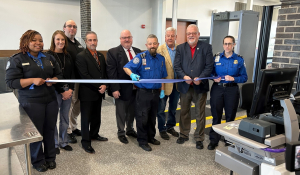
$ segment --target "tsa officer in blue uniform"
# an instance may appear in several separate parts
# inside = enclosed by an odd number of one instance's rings
[[[58,105],[56,97],[55,89],[52,85],[52,83],[46,83],[45,80],[53,79],[53,80],[62,78],[62,76],[60,68],[54,57],[48,54],[40,52],[43,50],[43,40],[40,34],[36,31],[32,30],[27,30],[22,36],[20,40],[20,53],[17,54],[11,57],[8,62],[6,68],[6,84],[13,89],[18,89],[19,95],[18,99],[20,104],[24,109],[39,132],[43,136],[43,140],[38,142],[32,143],[30,145],[31,161],[34,168],[38,171],[43,172],[56,167],[55,159],[56,157],[54,135],[58,111]]]
[[[159,98],[164,98],[164,85],[160,83],[134,83],[138,88],[136,96],[136,116],[137,138],[140,147],[146,151],[150,151],[153,149],[147,143],[151,143],[155,145],[160,145],[160,142],[154,138],[156,133],[155,125],[156,123],[156,117],[158,108]],[[147,46],[147,51],[137,54],[136,57],[129,62],[124,66],[124,71],[130,76],[133,81],[137,81],[140,79],[161,79],[167,77],[167,72],[165,62],[165,58],[161,55],[156,52],[159,45],[156,35],[150,34],[147,39],[146,48]]]
[[[221,80],[221,78],[215,79],[211,89],[210,99],[211,111],[213,117],[213,121],[212,125],[220,124],[224,107],[225,110],[226,122],[232,121],[235,119],[239,101],[239,87],[236,83],[245,83],[248,78],[243,58],[235,53],[234,52],[235,41],[234,37],[230,36],[226,36],[223,40],[223,45],[224,51],[221,53],[215,55],[215,60],[213,72],[212,71],[213,76],[225,76],[225,80]],[[211,128],[210,133],[210,143],[208,146],[208,150],[214,150],[218,143],[220,139],[220,135],[218,134]]]

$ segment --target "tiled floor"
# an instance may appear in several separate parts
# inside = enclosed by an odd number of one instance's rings
[[[110,97],[103,101],[102,112],[102,121],[100,131],[100,135],[108,138],[109,142],[101,142],[93,141],[92,145],[96,152],[96,154],[88,154],[82,149],[80,143],[81,137],[77,137],[79,142],[76,144],[69,144],[75,149],[71,152],[67,152],[61,149],[61,153],[56,157],[57,168],[53,170],[49,170],[44,173],[40,173],[33,169],[33,174],[71,175],[92,174],[90,175],[107,174],[111,175],[120,174],[138,174],[158,174],[183,175],[181,174],[196,175],[202,174],[209,175],[213,175],[230,174],[229,170],[214,162],[214,157],[215,151],[210,151],[206,149],[209,142],[207,134],[204,143],[204,150],[199,150],[195,148],[195,142],[193,139],[193,128],[191,131],[190,136],[190,140],[181,145],[176,143],[176,138],[171,136],[171,139],[167,141],[160,138],[158,133],[155,138],[162,142],[160,146],[151,145],[154,151],[146,152],[139,147],[136,139],[129,137],[129,144],[124,144],[119,141],[117,137],[117,131],[115,115],[115,108]],[[25,163],[23,146],[16,146],[15,149],[24,172],[25,170]],[[242,111],[236,116],[242,116],[246,112]],[[218,147],[223,147],[224,143],[220,143]],[[193,123],[191,128],[196,127],[195,123]],[[174,127],[178,132],[179,128]]]

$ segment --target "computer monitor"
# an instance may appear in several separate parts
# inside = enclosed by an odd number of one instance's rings
[[[209,45],[210,40],[210,36],[200,36],[198,40],[204,42],[204,43],[208,43]]]
[[[250,113],[250,117],[253,117],[263,113],[271,112],[272,113],[277,110],[281,108],[279,100],[289,98],[297,71],[297,68],[281,68],[279,69],[264,69],[260,70],[256,86],[254,90],[254,94],[251,107]]]

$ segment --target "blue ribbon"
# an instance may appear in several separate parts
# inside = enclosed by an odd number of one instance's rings
[[[176,83],[186,81],[193,81],[192,79],[188,80],[182,79],[141,79],[138,81],[126,80],[122,80],[104,79],[62,79],[58,80],[48,80],[45,82],[50,82],[55,83],[53,82],[60,83]],[[218,76],[216,77],[205,77],[196,79],[196,81],[200,80],[211,79],[216,79],[220,77],[221,77],[222,80],[226,78],[223,76]],[[32,84],[29,89],[34,89],[34,84]]]

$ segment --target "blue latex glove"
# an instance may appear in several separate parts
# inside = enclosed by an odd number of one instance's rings
[[[161,90],[160,95],[160,99],[161,99],[165,97],[164,90]]]
[[[133,73],[132,72],[130,76],[133,81],[138,81],[140,77],[139,75]]]

